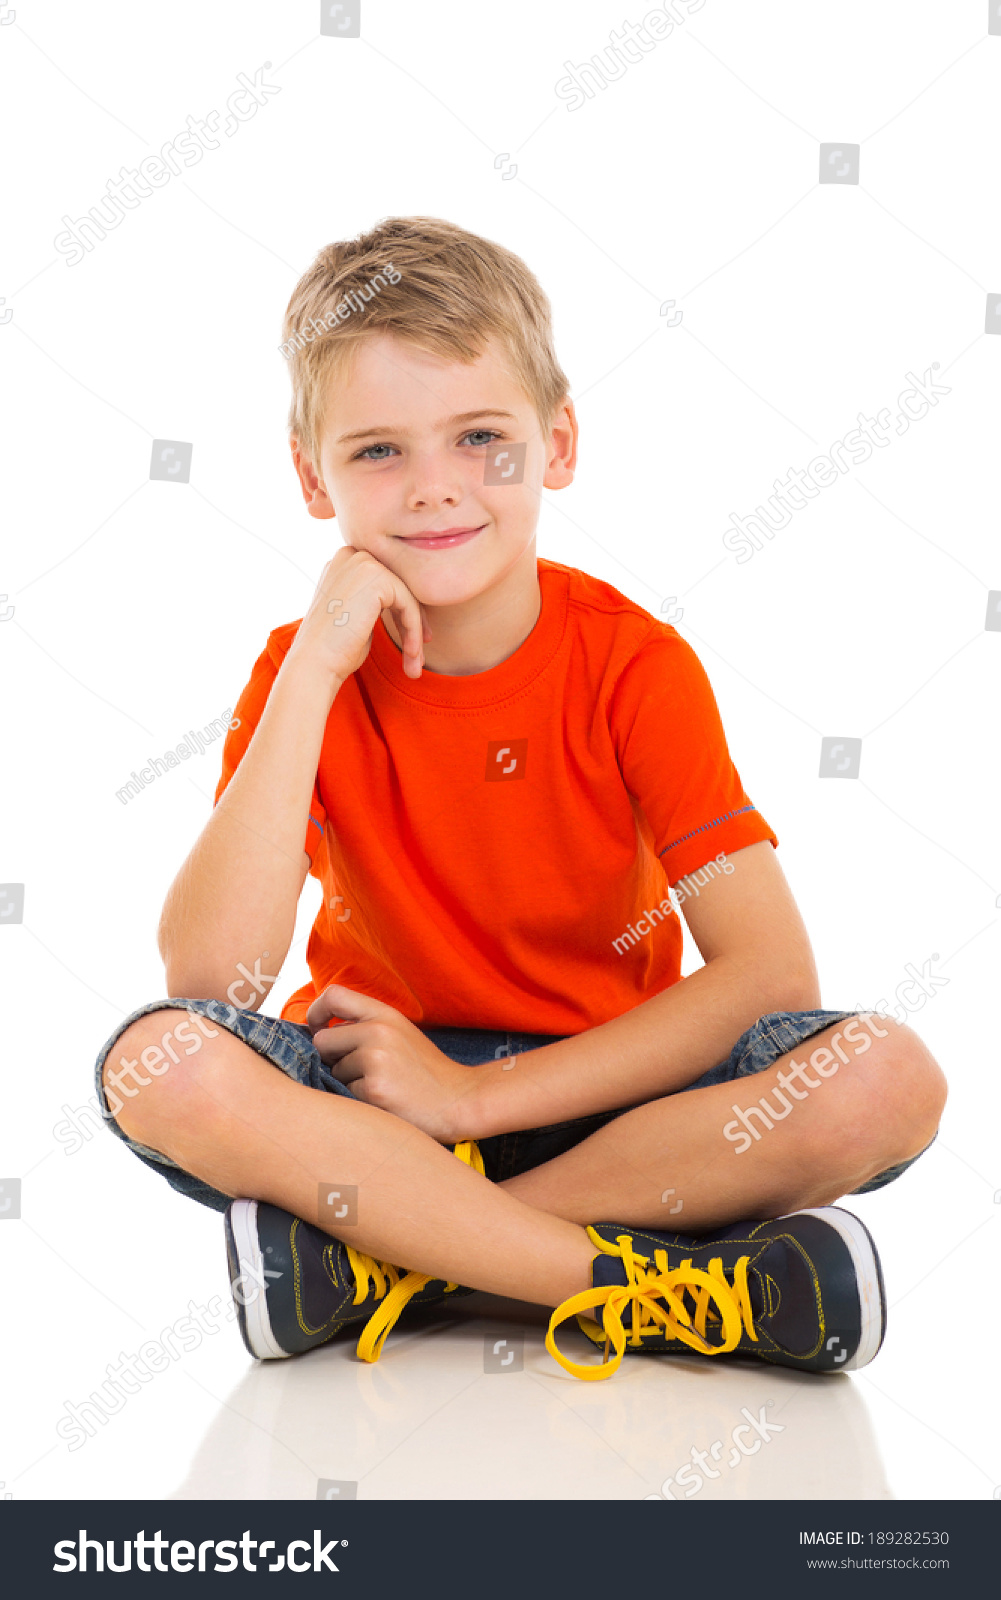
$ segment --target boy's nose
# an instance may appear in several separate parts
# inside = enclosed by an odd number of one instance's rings
[[[411,509],[425,509],[446,505],[458,505],[466,495],[466,486],[455,470],[454,465],[449,468],[443,462],[431,459],[413,464],[407,502]]]

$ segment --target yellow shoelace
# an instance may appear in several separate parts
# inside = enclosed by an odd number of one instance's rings
[[[396,1268],[345,1246],[356,1280],[355,1304],[359,1304],[366,1298],[371,1283],[381,1304],[366,1323],[358,1342],[356,1353],[360,1359],[370,1362],[378,1362],[386,1338],[411,1298],[431,1280],[431,1275],[411,1272],[401,1279]],[[458,1160],[485,1176],[483,1159],[475,1141],[465,1140],[456,1145],[453,1153]],[[452,1292],[459,1286],[454,1283],[446,1283],[444,1293]],[[387,1294],[387,1279],[392,1286]]]
[[[748,1256],[739,1257],[732,1271],[733,1284],[727,1280],[720,1257],[712,1258],[707,1271],[694,1267],[690,1258],[669,1270],[666,1250],[656,1249],[653,1270],[648,1257],[633,1251],[631,1235],[618,1234],[615,1246],[606,1242],[589,1226],[586,1232],[601,1253],[622,1257],[628,1283],[589,1290],[568,1298],[553,1314],[545,1341],[549,1353],[567,1372],[588,1381],[612,1376],[620,1364],[628,1341],[621,1314],[631,1304],[632,1322],[628,1343],[641,1348],[643,1338],[655,1333],[678,1341],[703,1354],[718,1355],[736,1348],[743,1329],[754,1342],[759,1338],[754,1328],[747,1279]],[[555,1342],[555,1331],[564,1321],[603,1305],[604,1361],[598,1366],[582,1365],[561,1354]],[[705,1337],[707,1321],[721,1326],[722,1342],[710,1344]],[[691,1313],[684,1304],[686,1293],[695,1302]],[[614,1346],[615,1356],[609,1360],[609,1346]]]

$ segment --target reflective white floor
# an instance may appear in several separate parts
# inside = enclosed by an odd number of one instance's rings
[[[814,1378],[752,1363],[724,1366],[694,1358],[632,1358],[608,1381],[583,1384],[556,1367],[542,1346],[547,1316],[541,1309],[479,1295],[452,1302],[446,1318],[432,1307],[392,1334],[377,1366],[358,1362],[350,1337],[297,1360],[255,1364],[224,1317],[226,1281],[220,1217],[180,1199],[103,1133],[68,1160],[46,1161],[25,1181],[22,1220],[0,1229],[5,1309],[0,1337],[5,1374],[0,1494],[21,1498],[316,1498],[639,1498],[655,1495],[688,1464],[689,1472],[667,1489],[671,1498],[990,1498],[1001,1481],[996,1363],[991,1327],[997,1327],[997,1206],[984,1180],[941,1143],[890,1191],[851,1202],[881,1243],[891,1307],[887,1340],[876,1362],[859,1375]],[[216,1308],[193,1349],[182,1352],[85,1437],[55,1430],[105,1380],[106,1368],[178,1322],[190,1302]],[[523,1346],[523,1370],[484,1372],[486,1335]],[[766,1430],[740,1434],[748,1455],[733,1447],[733,1433],[751,1418]],[[591,1350],[569,1325],[563,1335],[568,1350]]]
[[[378,1366],[368,1369],[343,1345],[302,1361],[263,1365],[247,1372],[207,1429],[176,1498],[245,1494],[295,1499],[312,1492],[311,1463],[319,1463],[326,1482],[356,1482],[363,1498],[636,1498],[659,1492],[663,1479],[689,1460],[692,1445],[704,1451],[718,1479],[704,1478],[701,1498],[830,1497],[847,1492],[859,1498],[888,1498],[890,1492],[864,1394],[849,1378],[820,1383],[750,1365],[722,1373],[693,1358],[675,1361],[633,1360],[617,1382],[581,1383],[555,1367],[542,1346],[546,1318],[534,1308],[483,1297],[456,1310],[463,1320],[401,1335]],[[495,1335],[525,1334],[523,1371],[484,1374],[484,1329]],[[728,1442],[743,1421],[742,1407],[764,1422],[766,1438],[743,1432],[740,1441],[754,1452],[746,1457]],[[804,1440],[824,1439],[812,1468],[804,1468]],[[567,1333],[566,1347],[585,1360],[586,1340]],[[674,1491],[679,1498],[694,1487],[694,1475]]]

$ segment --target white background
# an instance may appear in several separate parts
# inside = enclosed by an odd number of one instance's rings
[[[988,37],[988,0],[845,0],[839,5],[711,0],[575,112],[554,85],[644,6],[363,2],[361,39],[319,38],[316,0],[160,7],[17,0],[0,25],[5,240],[1,287],[4,542],[0,571],[5,773],[0,880],[26,884],[23,925],[0,927],[4,1002],[0,1174],[23,1179],[22,1218],[0,1228],[4,1412],[0,1494],[28,1497],[256,1494],[311,1498],[317,1476],[360,1482],[359,1495],[641,1496],[767,1394],[788,1410],[785,1433],[702,1496],[990,1497],[1001,1480],[994,1339],[998,1313],[998,694],[1001,635],[984,629],[989,589],[1001,589],[996,483],[1000,344],[984,332],[988,292],[1001,291],[1001,214],[996,197],[1001,37]],[[378,1369],[360,1369],[347,1348],[254,1369],[231,1322],[148,1386],[76,1453],[55,1436],[58,1417],[102,1382],[106,1365],[226,1286],[219,1216],[181,1200],[102,1130],[70,1157],[52,1134],[65,1111],[88,1101],[96,1051],[124,1014],[165,992],[154,932],[165,891],[209,813],[220,745],[122,805],[114,793],[135,769],[233,705],[271,628],[301,616],[331,549],[332,528],[305,515],[284,439],[288,376],[277,347],[286,299],[318,248],[394,214],[446,216],[521,253],[552,299],[558,350],[581,418],[581,466],[571,489],[544,497],[539,552],[607,579],[656,615],[671,595],[713,682],[743,783],[770,822],[816,947],[825,1006],[876,1002],[931,957],[948,984],[912,1020],[948,1072],[952,1092],[937,1145],[895,1186],[851,1203],[877,1235],[892,1307],[884,1353],[854,1380],[695,1371],[690,1364],[633,1363],[608,1384],[574,1385],[543,1354],[539,1321],[528,1311],[525,1369],[500,1386],[479,1374],[478,1323],[392,1340]],[[743,565],[721,543],[732,513],[749,514],[783,477],[880,410],[935,362],[948,397],[829,489]],[[107,183],[217,107],[264,63],[280,91],[200,162],[146,199],[73,268],[52,244],[63,225],[98,203]],[[148,481],[153,438],[193,443],[190,485]],[[859,779],[818,778],[822,736],[863,737]],[[861,145],[860,184],[818,184],[820,141]],[[267,1011],[305,980],[305,940],[320,890],[309,879],[292,955]]]

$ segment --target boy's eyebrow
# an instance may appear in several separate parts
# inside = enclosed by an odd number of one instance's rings
[[[517,420],[515,415],[507,411],[488,408],[480,409],[454,415],[446,419],[444,424],[446,428],[485,417],[501,418],[513,421]],[[378,425],[342,434],[336,440],[337,444],[347,443],[380,434],[403,434],[406,430],[398,426],[390,425]]]

